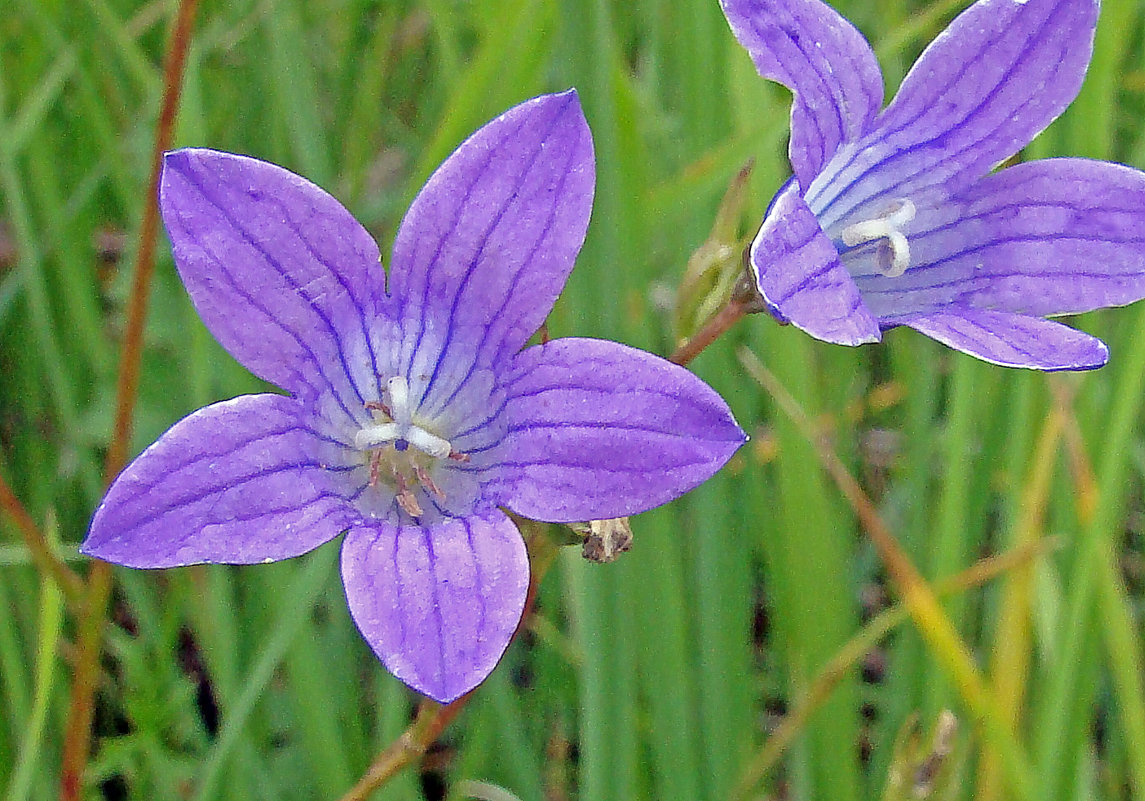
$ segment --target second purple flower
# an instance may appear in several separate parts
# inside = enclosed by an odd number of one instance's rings
[[[792,90],[790,157],[794,175],[774,199],[749,254],[761,293],[776,317],[828,342],[851,345],[879,340],[883,330],[905,324],[957,349],[996,364],[1048,370],[1096,368],[1109,356],[1101,340],[1042,318],[1131,303],[1145,295],[1145,174],[1113,163],[1069,158],[1036,161],[990,172],[1014,155],[1069,106],[1079,91],[1091,55],[1098,10],[1098,0],[978,0],[933,41],[909,72],[892,102],[883,110],[883,80],[870,45],[852,25],[821,0],[721,0],[732,29],[762,75]]]

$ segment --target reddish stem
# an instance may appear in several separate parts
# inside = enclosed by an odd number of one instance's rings
[[[181,0],[165,56],[163,93],[152,154],[149,190],[140,227],[140,238],[127,314],[117,387],[116,413],[112,438],[105,465],[105,480],[108,484],[125,464],[129,448],[143,347],[143,335],[155,259],[155,250],[159,221],[156,201],[163,154],[171,145],[198,0]],[[60,801],[78,801],[82,794],[82,779],[89,755],[94,701],[105,614],[112,586],[111,568],[106,562],[95,561],[90,570],[83,613],[78,623],[77,652],[67,726],[64,737],[60,786]]]
[[[746,315],[760,312],[766,307],[750,275],[745,271],[737,283],[727,304],[713,317],[689,340],[680,345],[668,360],[684,367],[732,327],[737,322]]]
[[[35,522],[0,474],[0,506],[10,517],[20,532],[35,564],[40,573],[53,578],[62,590],[70,603],[77,604],[84,590],[84,584],[81,578],[60,560]]]
[[[447,705],[442,705],[427,699],[423,700],[413,721],[403,734],[378,755],[367,771],[339,801],[365,801],[395,775],[422,756],[458,715],[473,695],[471,691]],[[515,640],[524,629],[533,613],[539,584],[552,561],[551,554],[536,558],[534,550],[530,545],[531,575],[523,612],[511,640]],[[534,537],[545,538],[545,534],[535,532]],[[533,539],[534,544],[548,541]],[[526,521],[517,521],[519,525],[526,525]]]

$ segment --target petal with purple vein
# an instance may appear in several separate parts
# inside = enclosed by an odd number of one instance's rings
[[[500,512],[492,508],[481,515],[444,520],[428,528],[376,520],[349,531],[342,548],[342,577],[351,613],[363,636],[392,673],[415,689],[444,704],[466,693],[487,677],[504,653],[522,615],[529,579],[528,558],[522,538],[513,524]]]
[[[508,430],[492,460],[490,493],[501,492],[504,505],[525,516],[557,523],[632,515],[668,501],[702,483],[721,467],[746,439],[723,400],[694,374],[655,356],[613,342],[573,338],[556,340],[521,352],[514,365],[517,376],[505,387],[509,397],[502,414]]]
[[[167,567],[201,563],[248,564],[298,556],[326,542],[350,526],[359,517],[332,480],[333,473],[353,466],[328,464],[333,442],[306,428],[300,401],[276,395],[249,395],[207,406],[180,421],[131,463],[115,480],[94,516],[87,538],[80,549],[86,554],[132,567]]]

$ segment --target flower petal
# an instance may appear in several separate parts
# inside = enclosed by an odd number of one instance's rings
[[[865,298],[873,310],[890,315],[928,310],[951,302],[1038,316],[1069,314],[1134,302],[1145,296],[1145,174],[1121,165],[1083,159],[1048,159],[1017,165],[986,177],[952,200],[948,222],[939,221],[911,237],[912,251],[919,262],[898,279],[859,279]]]
[[[993,310],[951,306],[946,309],[903,319],[905,324],[953,348],[990,363],[1008,367],[1021,367],[1046,371],[1095,369],[1104,365],[1108,359],[1108,349],[1102,341],[1082,332],[1049,320]]]
[[[379,521],[350,530],[342,547],[342,575],[351,614],[368,643],[393,674],[419,692],[446,704],[472,689],[489,675],[505,651],[521,617],[529,584],[529,565],[523,540],[514,525],[498,510],[490,510],[483,516],[447,519],[429,528]]]
[[[841,144],[861,138],[883,104],[882,73],[867,41],[846,19],[820,0],[720,0],[735,37],[747,49],[760,74],[789,88],[793,93],[790,157],[794,171],[803,186],[808,186]]]
[[[591,136],[575,91],[538,97],[507,111],[471,136],[435,172],[408,211],[395,240],[390,290],[401,309],[403,343],[400,361],[408,370],[411,393],[423,414],[431,417],[469,378],[475,365],[513,354],[542,323],[563,286],[585,236],[593,197],[594,165]]]
[[[368,327],[384,294],[384,276],[376,244],[367,232],[335,199],[308,181],[280,167],[251,158],[203,149],[185,149],[166,154],[160,189],[160,205],[180,275],[203,321],[228,351],[253,373],[294,393],[315,395],[331,385],[343,398],[356,404],[376,397],[376,363],[369,344]]]
[[[1098,9],[1097,0],[978,0],[932,42],[904,80],[896,96],[870,132],[855,148],[858,154],[848,166],[808,193],[808,200],[828,226],[874,198],[912,197],[929,188],[946,195],[955,193],[1022,148],[1060,114],[1078,94],[1091,55]],[[820,205],[820,193],[835,200]]]
[[[840,260],[836,247],[821,229],[817,220],[800,195],[798,184],[793,180],[776,197],[751,247],[750,262],[756,275],[758,288],[774,315],[782,322],[788,322],[820,339],[838,344],[855,345],[881,339],[878,323],[864,304],[857,286]]]
[[[201,563],[247,564],[278,560],[303,554],[343,532],[357,517],[329,479],[332,468],[315,455],[329,451],[329,442],[305,427],[299,401],[276,395],[249,395],[208,406],[181,420],[131,463],[115,481],[95,513],[82,553],[131,567],[167,567]]]
[[[638,513],[673,499],[702,483],[721,467],[746,439],[723,400],[695,375],[656,356],[609,341],[568,338],[530,348],[517,356],[503,416],[507,429],[488,474],[487,492],[504,496],[497,501],[526,517],[555,522],[613,518]]]

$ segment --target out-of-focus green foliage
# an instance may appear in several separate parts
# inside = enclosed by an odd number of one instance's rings
[[[1111,343],[1111,365],[1091,375],[1047,377],[978,364],[905,330],[861,350],[824,345],[761,316],[742,322],[692,366],[726,396],[753,439],[719,476],[677,504],[633,518],[634,547],[612,565],[589,564],[567,547],[541,586],[536,618],[421,767],[398,776],[376,799],[460,798],[462,790],[503,798],[602,801],[729,799],[783,714],[801,702],[826,665],[893,596],[857,519],[818,465],[813,447],[740,366],[735,349],[749,345],[801,403],[874,500],[906,551],[929,580],[952,576],[984,556],[1054,537],[1057,544],[991,582],[945,596],[948,610],[1017,733],[1017,763],[1042,798],[1145,799],[1145,704],[1142,700],[1143,523],[1145,308],[1091,314],[1078,323]],[[549,324],[551,335],[607,336],[667,354],[676,346],[672,305],[691,255],[709,237],[721,198],[739,169],[754,158],[744,216],[756,222],[786,175],[787,95],[759,79],[712,0],[202,0],[176,142],[236,151],[275,161],[326,186],[388,247],[404,209],[431,170],[478,125],[527,96],[577,86],[596,139],[598,191],[588,243]],[[175,0],[5,0],[0,16],[0,472],[41,526],[54,517],[70,565],[100,493],[102,456],[109,440],[118,352],[162,81],[160,63]],[[341,593],[333,544],[293,562],[261,567],[117,572],[86,798],[337,799],[408,724],[415,699],[377,663],[352,626]],[[745,797],[852,800],[903,796],[932,755],[938,721],[958,721],[931,797],[1009,799],[1009,781],[936,655],[908,621],[832,681],[783,759]],[[0,519],[0,791],[13,799],[54,799],[68,703],[74,621],[31,561],[10,518]],[[162,242],[150,312],[133,452],[196,406],[262,388],[213,341],[191,309]],[[1036,155],[1085,155],[1145,166],[1145,80],[1140,2],[1105,0],[1094,65],[1078,103],[1029,149]],[[892,89],[919,51],[966,2],[836,2],[876,44]],[[1039,449],[1057,413],[1058,435]]]

